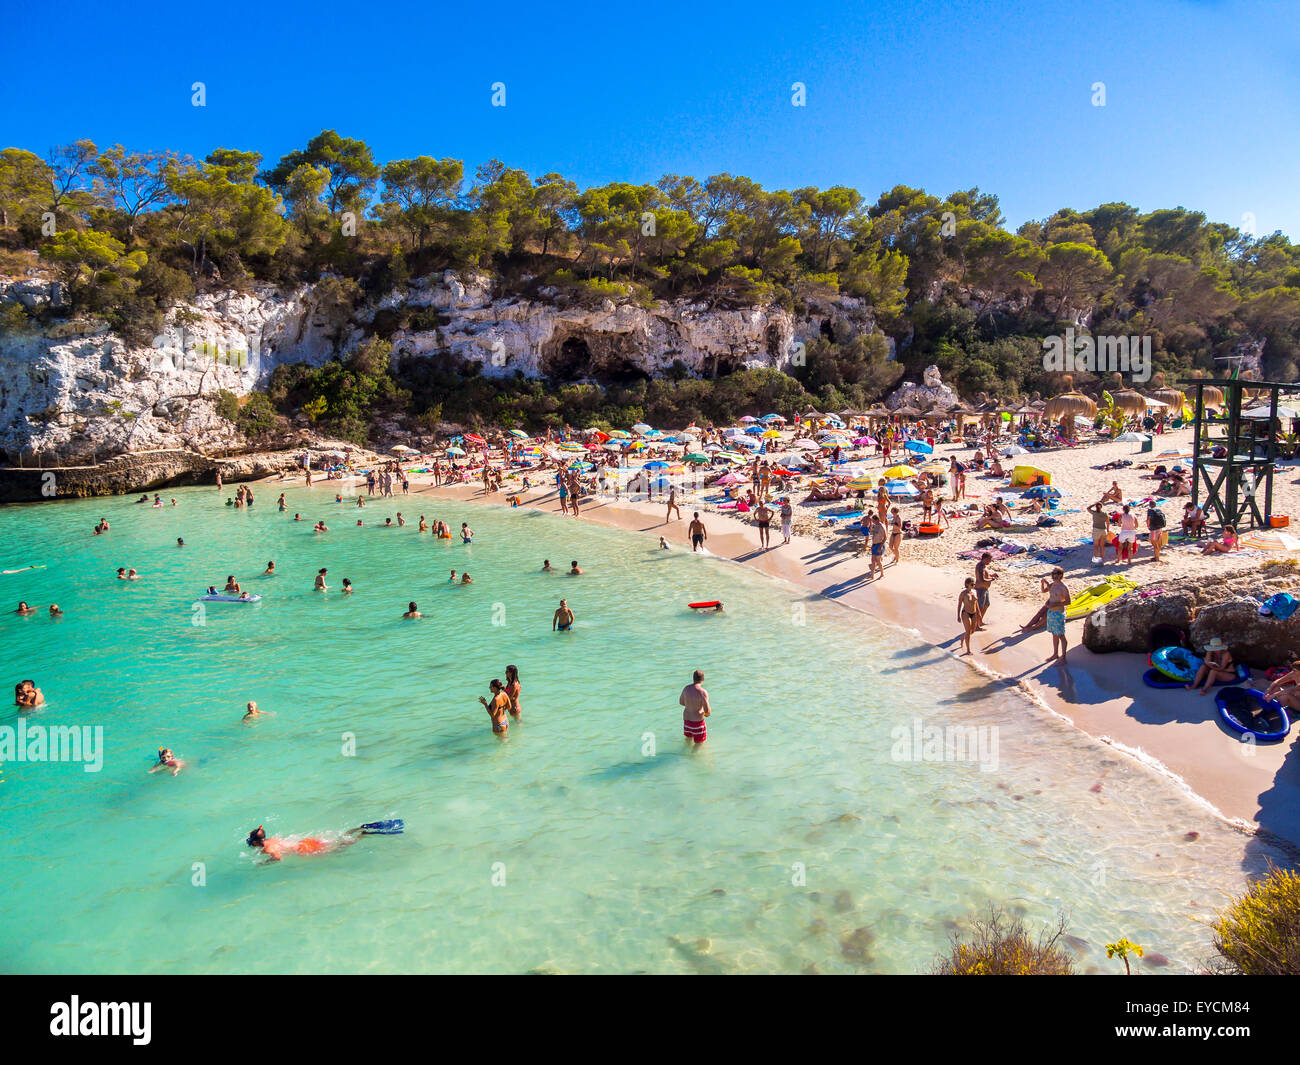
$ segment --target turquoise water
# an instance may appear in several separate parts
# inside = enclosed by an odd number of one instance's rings
[[[275,510],[276,487],[262,486],[251,512],[227,509],[215,489],[176,490],[177,507],[158,510],[115,499],[0,509],[0,570],[39,561],[49,568],[0,577],[0,602],[60,603],[66,618],[0,616],[0,679],[35,678],[49,701],[30,723],[104,726],[103,771],[65,763],[8,762],[0,779],[0,968],[21,972],[804,972],[924,970],[952,931],[996,902],[1043,923],[1066,911],[1082,967],[1113,971],[1100,946],[1124,934],[1187,971],[1211,954],[1203,920],[1242,883],[1243,840],[1158,778],[1080,736],[908,634],[718,559],[659,550],[654,540],[547,515],[408,497],[364,508],[334,505],[330,489],[288,491],[302,524]],[[258,866],[242,840],[260,822],[272,835],[334,830],[394,815],[407,821],[405,836],[368,838],[338,853]],[[926,724],[997,727],[997,765],[900,760],[895,729],[910,733],[919,714]],[[498,740],[476,698],[514,662],[523,676],[523,721]],[[715,711],[703,749],[684,749],[677,696],[693,668],[704,668]],[[258,605],[209,604],[196,614],[194,596],[231,573],[264,598]],[[472,546],[416,533],[420,513],[477,530]],[[170,745],[190,766],[177,777],[147,773],[158,745]],[[578,613],[574,632],[551,633],[550,615],[563,595]],[[278,715],[251,727],[239,723],[247,699]],[[685,602],[724,599],[725,615],[694,616]],[[542,557],[563,568],[576,557],[586,575],[541,574]],[[411,523],[406,529],[373,528],[400,509]],[[451,567],[475,576],[468,588],[445,584]],[[137,567],[141,581],[116,581],[117,566]],[[321,565],[335,591],[312,592]],[[108,536],[89,534],[101,514],[113,523]],[[427,617],[399,619],[412,598]],[[348,598],[336,590],[346,575],[358,589]],[[258,577],[272,558],[280,575]]]

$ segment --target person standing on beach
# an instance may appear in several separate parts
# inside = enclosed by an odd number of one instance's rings
[[[684,708],[683,719],[683,733],[686,740],[698,745],[704,743],[707,738],[706,720],[711,714],[708,692],[703,687],[704,673],[700,670],[694,670],[692,683],[684,687],[679,697],[679,704]]]
[[[975,580],[971,577],[966,577],[964,584],[964,588],[959,594],[957,604],[957,617],[964,630],[960,642],[968,655],[972,653],[970,642],[971,636],[977,627],[979,615],[978,603],[974,588]]]
[[[1092,529],[1093,557],[1090,561],[1104,564],[1110,520],[1104,509],[1103,501],[1099,501],[1086,508],[1092,517]]]
[[[1047,596],[1045,620],[1048,633],[1052,636],[1053,652],[1048,661],[1066,658],[1067,644],[1065,625],[1065,611],[1071,600],[1071,596],[1064,582],[1064,570],[1058,567],[1052,570],[1050,583],[1047,588]]]
[[[903,534],[902,519],[898,508],[894,507],[891,511],[889,526],[889,548],[891,552],[893,564],[898,564],[900,560],[900,550]]]
[[[783,544],[788,545],[791,541],[793,509],[788,497],[784,497],[781,501],[780,513],[783,539]]]
[[[1131,504],[1125,504],[1121,515],[1119,536],[1121,560],[1130,565],[1137,552],[1137,523],[1136,516],[1131,513]]]
[[[772,512],[765,501],[760,501],[759,505],[754,514],[755,523],[757,527],[761,548],[766,549],[770,548],[770,527]]]
[[[703,524],[700,519],[699,512],[694,512],[693,519],[688,528],[688,532],[693,548],[693,553],[702,549],[707,539],[707,532]]]
[[[1154,504],[1147,510],[1146,522],[1149,533],[1149,541],[1152,548],[1155,563],[1161,562],[1161,550],[1167,543],[1168,535],[1166,518],[1160,508]]]
[[[883,563],[883,556],[886,539],[886,529],[884,523],[877,514],[872,513],[870,517],[871,555],[869,574],[869,580],[878,574],[882,579],[884,574]]]
[[[993,582],[998,578],[998,574],[991,570],[992,555],[985,550],[976,566],[975,579],[975,588],[980,617],[978,628],[982,630],[986,628],[985,619],[990,600],[990,589]]]

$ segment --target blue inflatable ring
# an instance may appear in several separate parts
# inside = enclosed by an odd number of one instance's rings
[[[1285,738],[1290,729],[1290,720],[1285,708],[1275,700],[1266,700],[1261,691],[1234,686],[1221,688],[1215,698],[1221,720],[1231,730],[1242,735],[1250,735],[1261,741],[1277,741]],[[1249,717],[1241,708],[1242,704],[1251,702],[1260,707],[1271,719],[1269,726],[1263,730],[1248,723]]]
[[[1173,680],[1190,683],[1194,680],[1198,671],[1203,663],[1202,659],[1186,648],[1175,646],[1161,647],[1151,654],[1151,664],[1163,675]]]

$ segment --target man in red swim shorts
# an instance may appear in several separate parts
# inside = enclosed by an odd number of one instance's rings
[[[683,729],[684,737],[698,745],[707,739],[706,718],[711,715],[708,693],[702,686],[704,675],[702,671],[694,670],[693,683],[683,689],[679,698],[679,703],[684,709],[684,720]]]

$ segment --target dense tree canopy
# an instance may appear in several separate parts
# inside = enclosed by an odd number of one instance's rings
[[[345,298],[376,296],[409,278],[447,269],[485,272],[504,295],[556,289],[560,299],[634,301],[685,298],[718,308],[773,303],[800,314],[843,298],[870,312],[880,333],[865,336],[827,335],[814,343],[789,384],[824,403],[866,404],[908,371],[934,361],[960,389],[1012,395],[1052,387],[1041,366],[1041,338],[1070,324],[1099,333],[1152,336],[1157,368],[1176,375],[1216,369],[1215,359],[1250,346],[1263,353],[1265,375],[1292,380],[1300,374],[1300,248],[1278,233],[1255,237],[1180,206],[1144,212],[1122,202],[1062,211],[1009,232],[996,196],[974,187],[940,196],[899,185],[870,202],[852,187],[769,189],[739,175],[665,176],[653,184],[614,183],[583,189],[556,172],[534,177],[492,159],[467,176],[461,160],[424,156],[378,164],[366,142],[326,130],[269,166],[255,153],[220,147],[200,162],[165,151],[96,146],[86,139],[39,155],[17,147],[0,150],[0,273],[42,268],[66,283],[65,313],[100,313],[133,337],[146,337],[170,302],[219,286],[336,279]],[[353,417],[346,366],[325,401],[335,418]],[[888,360],[889,337],[899,360]]]

